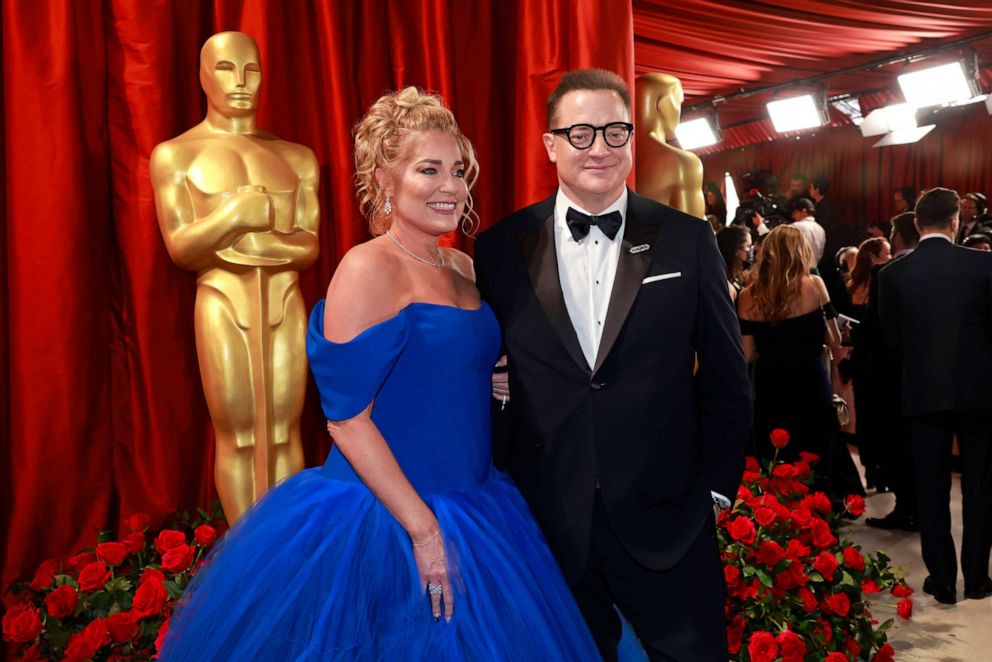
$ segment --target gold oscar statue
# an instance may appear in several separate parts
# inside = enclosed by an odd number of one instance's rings
[[[212,35],[202,47],[199,76],[209,104],[205,120],[181,135],[158,145],[151,155],[151,173],[158,220],[170,256],[178,266],[198,272],[194,317],[196,345],[202,382],[216,437],[215,480],[225,514],[231,524],[275,482],[304,468],[299,426],[307,380],[307,363],[305,349],[306,313],[298,282],[298,271],[310,266],[318,256],[318,165],[312,150],[280,139],[256,126],[256,109],[262,76],[258,47],[250,36],[236,32],[225,32]]]
[[[648,73],[638,77],[635,82],[636,111],[635,128],[636,186],[638,193],[701,218],[705,217],[705,200],[703,192],[703,167],[699,156],[673,146],[667,142],[673,139],[679,122],[684,93],[680,79],[664,73]]]

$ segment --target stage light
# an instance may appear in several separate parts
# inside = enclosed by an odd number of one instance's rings
[[[825,104],[819,103],[812,93],[790,98],[771,101],[767,103],[768,112],[776,131],[783,133],[819,127],[827,123]]]
[[[885,136],[873,145],[873,147],[881,147],[913,143],[918,141],[934,129],[936,125],[931,124],[925,126],[908,129],[900,129],[892,131]]]
[[[950,63],[899,75],[897,79],[907,103],[918,108],[957,102],[972,98],[978,94],[974,80],[968,76],[962,62],[952,62]]]
[[[899,130],[909,130],[917,128],[916,113],[916,108],[907,103],[900,103],[887,106],[871,111],[859,128],[864,138],[876,135],[880,135]]]
[[[696,149],[716,144],[722,140],[722,136],[718,127],[713,119],[704,116],[680,123],[676,129],[676,136],[682,148],[688,150]]]

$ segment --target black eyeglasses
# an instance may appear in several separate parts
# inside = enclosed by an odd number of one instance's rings
[[[557,135],[564,135],[573,147],[580,150],[589,149],[594,144],[596,131],[602,132],[604,140],[607,146],[617,148],[625,146],[629,141],[633,131],[634,125],[626,122],[615,122],[602,126],[595,126],[587,124],[577,124],[561,128],[551,129],[549,133]]]

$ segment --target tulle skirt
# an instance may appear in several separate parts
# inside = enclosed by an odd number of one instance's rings
[[[175,613],[161,653],[161,660],[466,660],[599,660],[594,642],[527,507],[511,481],[499,472],[476,488],[425,496],[444,532],[455,599],[453,620],[435,622],[413,560],[409,539],[397,522],[362,484],[329,479],[316,468],[300,472],[271,491],[231,529],[190,584]]]

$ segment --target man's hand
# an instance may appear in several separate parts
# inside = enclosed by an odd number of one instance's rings
[[[501,410],[509,402],[510,397],[508,381],[507,360],[507,355],[502,355],[496,363],[492,375],[492,397],[501,402]]]

